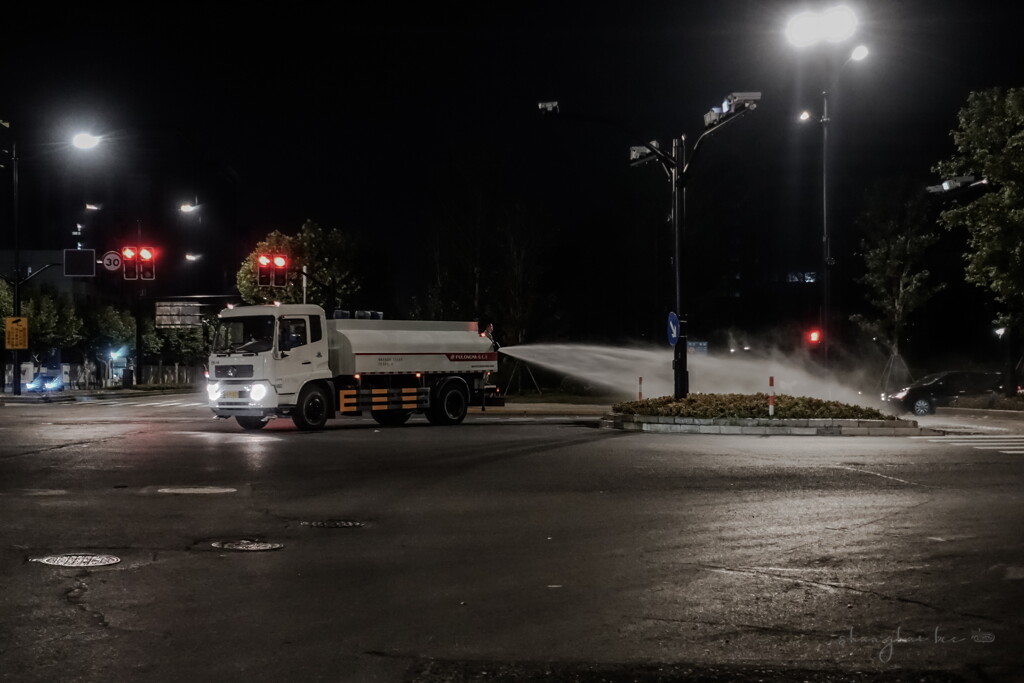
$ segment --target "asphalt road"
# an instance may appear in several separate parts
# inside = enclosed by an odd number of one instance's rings
[[[256,434],[210,417],[197,396],[164,396],[59,404],[7,403],[0,414],[0,681],[512,681],[1024,681],[1021,607],[1024,599],[1024,452],[1024,434],[961,417],[934,416],[962,426],[932,438],[771,437],[640,434],[595,428],[598,409],[488,410],[453,428],[432,427],[418,417],[405,427],[384,429],[367,419],[338,420],[322,433],[299,433],[283,420]],[[91,567],[105,556],[119,561]]]

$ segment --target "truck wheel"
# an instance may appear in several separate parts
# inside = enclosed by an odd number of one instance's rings
[[[440,425],[453,425],[461,423],[464,419],[468,411],[468,396],[463,382],[455,381],[448,381],[437,390],[432,398],[431,406],[426,412],[426,417],[431,424]]]
[[[395,410],[377,410],[372,412],[372,416],[377,423],[383,426],[399,426],[403,425],[410,419],[411,411]]]
[[[329,416],[329,406],[327,397],[324,391],[320,386],[313,384],[304,388],[300,394],[299,399],[292,416],[295,426],[299,429],[305,431],[315,431],[323,428]]]
[[[243,429],[250,430],[260,430],[268,423],[260,417],[246,416],[236,416],[236,420]]]

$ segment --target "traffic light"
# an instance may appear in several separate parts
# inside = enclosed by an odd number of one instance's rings
[[[820,329],[814,328],[807,332],[806,339],[809,344],[813,345],[817,345],[821,343],[823,339],[823,335]]]
[[[257,256],[257,282],[259,286],[272,286],[272,261],[270,256],[265,254],[261,254]]]
[[[286,255],[279,254],[259,254],[257,257],[257,281],[259,286],[283,287],[287,286],[288,259]]]
[[[285,287],[287,283],[287,276],[288,260],[286,256],[282,255],[275,255],[272,257],[273,269],[272,285],[276,287]]]
[[[138,251],[136,247],[132,246],[126,246],[121,249],[121,259],[122,261],[124,280],[134,280],[138,279]]]
[[[155,265],[156,251],[151,247],[140,247],[138,251],[138,259],[140,278],[143,280],[151,280],[155,279]]]

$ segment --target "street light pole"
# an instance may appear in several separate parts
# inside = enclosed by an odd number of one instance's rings
[[[705,130],[696,141],[688,160],[685,149],[685,135],[673,138],[670,155],[660,151],[656,140],[630,149],[630,158],[632,165],[639,165],[655,160],[659,160],[669,176],[671,184],[671,222],[674,238],[675,312],[678,317],[679,332],[674,344],[673,359],[674,399],[686,398],[689,392],[689,383],[687,363],[688,343],[686,332],[686,316],[683,311],[683,283],[682,262],[685,234],[685,191],[691,166],[696,157],[704,138],[717,131],[724,125],[755,109],[761,98],[761,92],[736,92],[726,97],[721,108],[713,108],[705,116]]]
[[[13,314],[16,318],[21,316],[21,304],[20,289],[21,277],[20,244],[19,238],[20,232],[19,221],[20,217],[19,204],[19,180],[17,142],[12,139],[11,151],[12,163],[12,207],[13,215],[12,219],[14,260],[14,269],[12,285],[13,305]],[[14,366],[12,370],[12,392],[14,396],[21,396],[21,380],[20,349],[13,349],[13,356]]]
[[[858,27],[858,20],[850,8],[843,4],[820,12],[808,11],[793,17],[786,26],[786,36],[790,43],[798,48],[809,47],[823,42],[840,43],[852,37]],[[819,319],[819,326],[822,333],[822,358],[824,369],[828,373],[831,338],[831,271],[834,264],[831,254],[828,215],[828,101],[829,89],[822,90],[822,110],[820,120],[822,128],[822,255],[821,278],[821,305]],[[861,61],[868,55],[868,49],[862,45],[855,48],[830,83],[826,77],[826,87],[834,87],[843,69],[851,61]]]
[[[823,89],[822,96],[823,101],[821,121],[822,131],[822,307],[819,323],[823,338],[822,352],[824,368],[828,372],[829,362],[829,352],[831,336],[831,281],[831,273],[832,261],[830,250],[830,241],[828,215],[828,127],[829,120],[828,111],[828,91]]]
[[[674,237],[675,306],[679,319],[679,336],[673,350],[674,397],[679,398],[687,397],[689,390],[687,361],[688,346],[686,332],[686,316],[683,310],[682,292],[683,288],[682,283],[683,276],[682,255],[684,250],[685,208],[685,184],[681,183],[681,169],[686,169],[685,135],[673,138],[672,147],[671,181],[672,185],[672,226]]]
[[[11,140],[12,206],[13,254],[13,276],[11,281],[13,304],[13,314],[16,318],[21,316],[21,285],[41,270],[23,279],[20,249],[19,167],[19,161],[16,136],[12,130]],[[14,367],[12,371],[12,395],[21,396],[21,372],[20,349],[13,349]],[[96,146],[99,142],[100,138],[87,133],[78,133],[72,140],[73,145],[81,149],[89,149]],[[10,128],[10,122],[2,121],[3,126]]]

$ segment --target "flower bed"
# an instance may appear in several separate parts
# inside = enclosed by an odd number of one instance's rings
[[[612,406],[613,414],[719,419],[734,418],[769,419],[769,396],[763,393],[753,394],[689,394],[686,398],[678,400],[670,396],[618,403]],[[778,395],[774,397],[774,419],[846,419],[869,420],[895,420],[895,416],[883,413],[878,409],[813,398]]]

